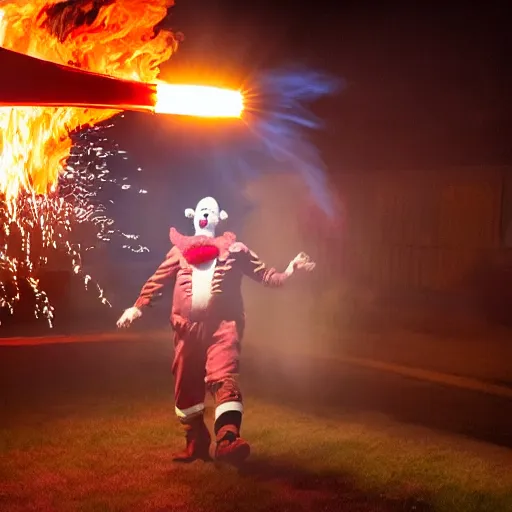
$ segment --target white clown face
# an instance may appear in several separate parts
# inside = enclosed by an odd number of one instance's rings
[[[219,206],[216,200],[212,197],[205,197],[198,202],[195,210],[189,208],[184,211],[187,218],[193,218],[195,231],[195,235],[215,236],[215,230],[221,220],[225,220],[228,216],[226,212],[219,209]]]

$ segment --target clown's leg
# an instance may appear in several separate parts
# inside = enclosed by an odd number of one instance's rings
[[[177,416],[184,428],[186,439],[186,445],[183,451],[172,455],[176,462],[191,462],[198,459],[209,460],[209,451],[211,440],[209,432],[204,422],[205,374],[205,366],[206,354],[203,345],[194,333],[183,329],[184,333],[178,335],[175,331],[175,356],[173,366],[173,372],[175,380],[175,411]]]
[[[213,341],[208,350],[206,367],[207,373],[206,381],[215,401],[215,427],[216,443],[215,458],[220,461],[238,464],[244,461],[250,454],[250,448],[248,443],[240,437],[243,409],[242,395],[239,386],[237,377],[239,369],[240,343],[236,323],[226,321],[221,323],[213,337]]]

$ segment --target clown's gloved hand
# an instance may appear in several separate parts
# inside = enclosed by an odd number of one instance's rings
[[[125,310],[122,315],[117,322],[117,327],[120,328],[129,327],[133,321],[143,316],[141,310],[136,307],[132,307]]]
[[[313,270],[316,265],[306,253],[301,252],[291,261],[287,268],[286,273],[291,274],[296,270],[303,270],[309,272]]]

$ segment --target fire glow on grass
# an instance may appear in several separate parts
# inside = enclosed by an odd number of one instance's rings
[[[105,179],[105,169],[91,169],[75,158],[70,158],[72,143],[70,134],[80,129],[93,127],[117,114],[117,110],[53,107],[27,107],[19,108],[1,107],[0,115],[0,307],[6,307],[12,312],[20,298],[20,280],[27,281],[36,297],[35,314],[52,324],[53,309],[45,292],[39,288],[38,273],[55,251],[66,252],[74,272],[82,276],[86,285],[92,279],[82,271],[80,246],[71,242],[71,234],[78,223],[93,222],[98,228],[98,237],[106,240],[114,222],[107,218],[101,205],[93,200],[95,183]],[[155,82],[159,72],[159,65],[170,57],[178,44],[172,32],[153,29],[166,15],[172,0],[77,1],[14,0],[2,3],[0,10],[0,47],[61,64],[70,64],[85,70],[143,82]],[[101,154],[101,146],[89,141],[85,150]],[[100,300],[108,303],[100,289]]]

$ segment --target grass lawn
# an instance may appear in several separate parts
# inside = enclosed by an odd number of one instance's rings
[[[323,420],[249,398],[244,434],[252,441],[254,454],[241,471],[198,461],[191,465],[175,465],[170,460],[170,452],[182,444],[181,432],[173,416],[171,403],[105,403],[85,408],[58,408],[45,414],[25,415],[21,426],[4,427],[0,434],[0,510],[5,512],[24,511],[180,511],[291,510],[401,511],[406,510],[475,511],[504,512],[512,510],[512,473],[509,469],[510,459],[496,452],[494,457],[451,444],[449,439],[427,439],[421,434],[405,440],[394,425],[376,420],[372,422],[346,418]]]
[[[0,350],[0,512],[185,511],[190,512],[281,511],[371,511],[512,512],[512,454],[507,449],[407,424],[370,412],[351,413],[332,409],[304,412],[267,401],[255,392],[259,386],[247,384],[244,436],[252,443],[253,454],[242,470],[198,462],[191,465],[173,465],[169,454],[183,444],[182,432],[174,416],[169,365],[172,348],[167,342],[75,344]]]

